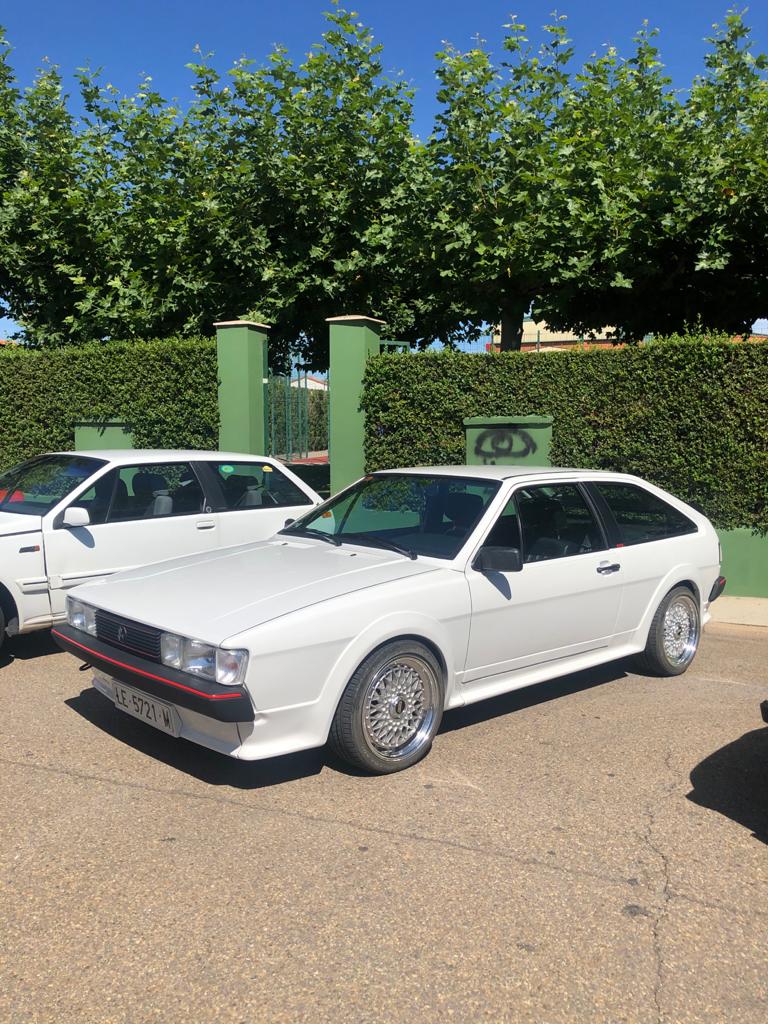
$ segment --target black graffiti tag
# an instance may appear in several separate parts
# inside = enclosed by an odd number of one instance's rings
[[[482,460],[483,464],[495,464],[498,460],[521,459],[536,452],[538,446],[529,432],[520,428],[506,427],[500,427],[483,431],[477,437],[474,448],[474,454]]]

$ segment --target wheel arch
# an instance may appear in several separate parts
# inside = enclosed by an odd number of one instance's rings
[[[6,631],[10,630],[9,635],[12,635],[18,631],[19,623],[19,614],[16,602],[10,590],[0,580],[0,609],[2,609],[6,624]]]
[[[442,624],[426,616],[414,614],[398,614],[388,619],[379,620],[353,639],[340,654],[327,677],[324,688],[325,696],[321,703],[324,708],[322,730],[325,742],[338,706],[353,675],[369,657],[391,643],[410,640],[422,644],[434,655],[440,669],[445,707],[449,705],[452,687],[455,683],[454,659],[449,635]]]

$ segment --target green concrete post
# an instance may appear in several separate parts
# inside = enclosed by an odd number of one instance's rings
[[[217,343],[219,422],[219,450],[255,454],[265,454],[267,445],[265,385],[268,367],[268,326],[247,321],[225,321],[215,323]]]
[[[364,415],[360,409],[363,376],[368,358],[380,352],[380,329],[383,322],[360,314],[327,318],[330,328],[329,404],[330,408],[329,453],[331,494],[335,494],[364,474]]]

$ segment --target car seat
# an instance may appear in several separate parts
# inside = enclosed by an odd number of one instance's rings
[[[464,536],[481,514],[483,506],[483,501],[480,495],[464,493],[449,493],[445,498],[443,504],[444,515],[449,519],[450,524],[445,533],[449,536]]]
[[[173,510],[173,500],[170,495],[167,481],[162,475],[146,471],[140,471],[133,477],[133,489],[136,502],[137,513],[144,518],[170,515]]]

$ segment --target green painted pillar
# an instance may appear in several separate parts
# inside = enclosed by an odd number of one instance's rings
[[[268,326],[247,321],[216,322],[217,342],[219,422],[219,450],[255,454],[265,454],[267,446],[265,384],[268,367]]]
[[[330,482],[331,494],[335,494],[364,474],[364,415],[360,409],[363,376],[368,358],[380,352],[380,329],[383,322],[360,314],[328,318],[330,329],[330,355],[329,378],[330,425],[329,438]]]
[[[553,416],[528,416],[475,417],[464,419],[466,451],[466,464],[471,465],[496,464],[502,465],[551,466],[549,455],[552,431]]]

